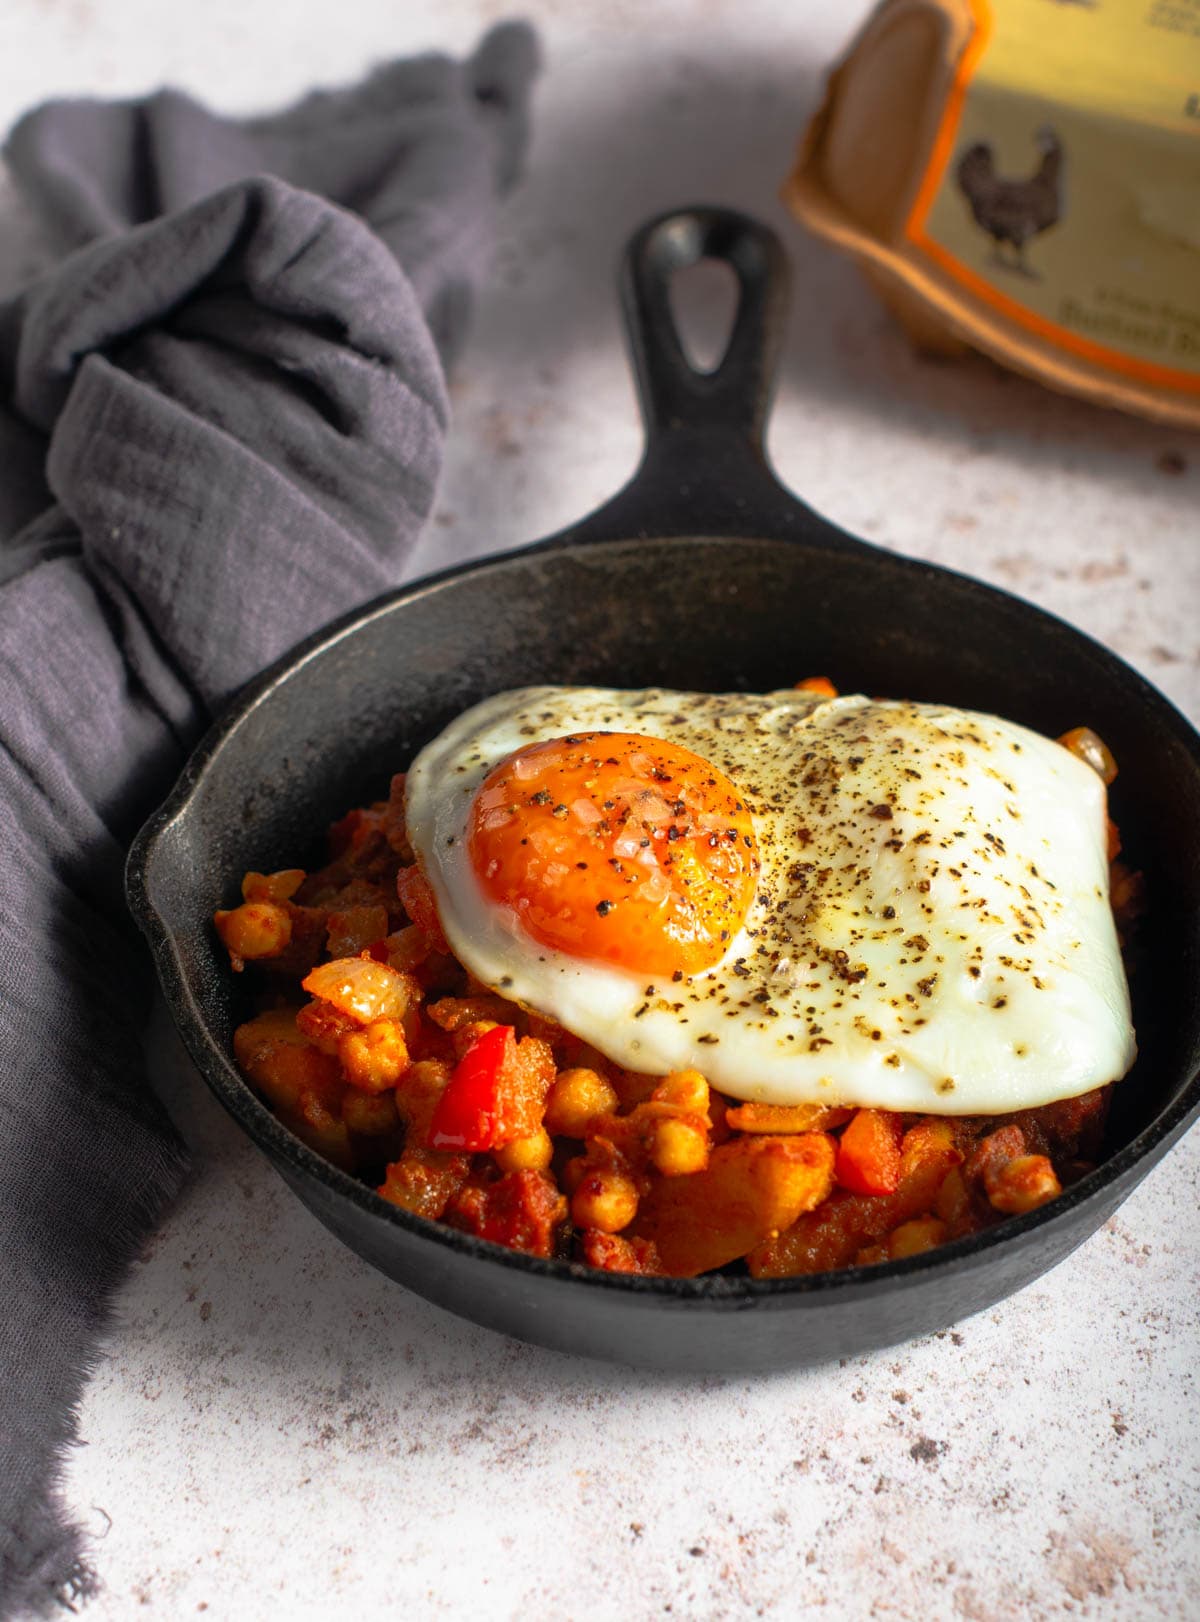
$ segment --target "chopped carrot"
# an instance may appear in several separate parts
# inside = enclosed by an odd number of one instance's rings
[[[900,1184],[902,1125],[900,1117],[893,1112],[864,1108],[857,1111],[839,1140],[835,1177],[841,1187],[857,1194],[884,1195],[894,1193]]]

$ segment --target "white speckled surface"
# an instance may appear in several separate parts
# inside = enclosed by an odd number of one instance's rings
[[[1200,1449],[1195,1418],[1200,1286],[1200,1135],[1185,1140],[1090,1243],[1023,1295],[940,1336],[815,1372],[755,1380],[681,1381],[581,1363],[505,1341],[452,1319],[366,1270],[316,1224],[217,1110],[162,1030],[155,1065],[197,1153],[193,1182],[123,1290],[108,1357],[89,1387],[65,1492],[90,1529],[104,1590],[87,1615],[234,1618],[384,1615],[791,1617],[814,1610],[849,1619],[1200,1616]],[[822,67],[866,6],[804,0],[612,1],[600,8],[538,0],[548,59],[528,180],[507,211],[496,275],[455,390],[457,419],[438,513],[414,568],[519,542],[560,526],[614,488],[635,462],[639,438],[610,275],[627,231],[655,209],[700,198],[739,203],[781,226],[795,263],[796,305],[770,444],[783,477],[822,511],[883,545],[962,567],[1012,588],[1103,638],[1200,718],[1200,440],[1061,400],[980,363],[951,367],[918,361],[846,262],[799,234],[773,200]],[[504,8],[492,0],[353,1],[213,0],[186,9],[152,0],[5,0],[0,26],[0,124],[51,92],[131,93],[170,79],[229,108],[263,107],[388,55],[438,43],[460,50]],[[6,189],[0,275],[8,286],[38,257],[32,232]]]

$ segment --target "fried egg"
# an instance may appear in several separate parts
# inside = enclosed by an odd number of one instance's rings
[[[695,1066],[726,1094],[748,1101],[853,1105],[948,1114],[1005,1112],[1076,1095],[1125,1075],[1135,1051],[1129,1000],[1108,893],[1105,786],[1098,775],[1056,742],[996,717],[931,704],[785,690],[759,695],[537,687],[499,694],[462,714],[414,760],[406,781],[408,831],[454,953],[481,982],[560,1023],[620,1065],[651,1074]]]

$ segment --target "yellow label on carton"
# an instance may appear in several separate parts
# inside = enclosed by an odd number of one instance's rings
[[[970,0],[974,21],[907,226],[906,237],[949,276],[1021,325],[1086,359],[1148,382],[1200,394],[1200,0]]]

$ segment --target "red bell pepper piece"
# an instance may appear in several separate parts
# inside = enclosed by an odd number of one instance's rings
[[[865,1108],[858,1110],[841,1135],[835,1167],[835,1180],[841,1187],[855,1193],[876,1195],[893,1194],[901,1182],[901,1156],[902,1124],[899,1116],[891,1112]]]
[[[456,1067],[433,1112],[428,1137],[429,1146],[434,1149],[477,1152],[490,1150],[499,1143],[503,1129],[502,1073],[514,1054],[515,1034],[513,1027],[496,1025],[484,1033],[472,1044]]]

